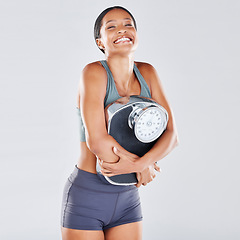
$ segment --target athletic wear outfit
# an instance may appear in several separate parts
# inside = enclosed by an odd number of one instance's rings
[[[102,175],[88,172],[80,169],[76,166],[67,181],[64,188],[62,204],[61,225],[67,228],[83,230],[101,230],[128,223],[142,221],[142,216],[141,207],[138,189],[135,185],[127,186],[118,186],[110,184]],[[108,79],[106,95],[104,101],[104,107],[118,99],[121,98],[117,91],[113,77],[106,60],[100,60],[101,63],[107,72]],[[134,62],[134,72],[141,85],[141,92],[140,96],[152,98],[147,84]],[[85,130],[80,111],[77,107],[80,126],[80,141],[85,142]]]
[[[107,64],[107,61],[105,60],[100,60],[101,63],[105,69],[107,73],[108,80],[107,84],[107,88],[105,97],[104,102],[104,107],[108,106],[111,103],[122,97],[119,95],[114,81],[113,76]],[[134,67],[133,69],[136,76],[140,83],[141,89],[141,91],[140,96],[147,97],[151,98],[151,96],[149,88],[147,84],[134,62]],[[79,121],[80,127],[79,125],[80,135],[80,140],[81,142],[85,142],[86,141],[85,136],[85,130],[81,115],[80,109],[78,108],[77,107],[77,112],[79,117]]]

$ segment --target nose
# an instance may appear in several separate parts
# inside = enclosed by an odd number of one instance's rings
[[[118,31],[118,33],[125,33],[126,31],[126,29],[120,28]]]

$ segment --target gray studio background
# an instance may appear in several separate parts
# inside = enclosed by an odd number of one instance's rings
[[[159,163],[162,171],[153,182],[146,187],[140,187],[144,218],[143,240],[198,240],[227,239],[236,240],[240,238],[239,223],[239,144],[239,79],[240,42],[239,23],[240,1],[207,0],[199,1],[181,0],[157,1],[151,0],[113,1],[47,0],[37,1],[23,0],[0,2],[0,67],[0,93],[1,119],[0,146],[1,176],[0,187],[1,191],[0,210],[0,240],[60,240],[60,215],[62,191],[66,180],[76,164],[79,152],[77,113],[75,109],[78,84],[82,68],[90,62],[105,58],[97,48],[93,38],[93,27],[95,19],[102,10],[113,5],[121,5],[129,9],[136,18],[139,37],[139,46],[135,54],[135,60],[149,62],[157,69],[175,117],[181,144]]]

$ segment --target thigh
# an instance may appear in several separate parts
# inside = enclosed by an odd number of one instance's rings
[[[104,240],[104,235],[103,231],[97,231],[83,230],[71,229],[62,227],[61,229],[62,233],[62,240],[96,240]]]
[[[82,230],[87,231],[102,231],[105,223],[110,221],[113,214],[115,208],[115,204],[118,194],[99,192],[80,187],[76,185],[69,182],[67,185],[67,190],[69,191],[65,191],[65,195],[62,206],[61,225],[63,227],[70,229]]]
[[[136,222],[120,225],[107,229],[104,231],[105,235],[105,240],[141,240],[142,238],[142,221],[138,221],[140,222]]]

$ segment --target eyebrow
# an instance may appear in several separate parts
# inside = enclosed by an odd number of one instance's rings
[[[117,20],[110,20],[106,22],[106,24],[110,22],[113,22]],[[125,18],[122,20],[133,20],[130,18]]]

